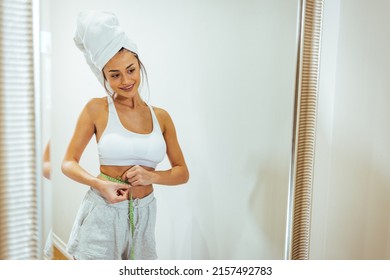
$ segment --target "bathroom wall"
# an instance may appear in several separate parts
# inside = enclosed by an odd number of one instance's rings
[[[313,205],[310,255],[310,259],[390,259],[390,170],[390,127],[388,123],[390,116],[390,80],[388,76],[390,68],[390,34],[387,30],[390,23],[390,2],[383,0],[372,1],[364,0],[358,1],[346,0],[342,1],[326,0],[324,6],[323,36],[321,58],[319,102],[313,194]]]
[[[283,259],[288,183],[291,150],[293,102],[296,60],[298,1],[285,0],[271,1],[174,0],[158,1],[82,1],[70,0],[66,1],[50,1],[50,29],[52,41],[50,82],[51,82],[52,128],[53,196],[52,207],[54,243],[61,248],[65,247],[78,208],[88,188],[69,179],[61,173],[60,165],[80,112],[90,98],[105,96],[105,92],[91,72],[73,41],[77,13],[86,9],[102,9],[116,13],[127,34],[137,43],[140,57],[147,69],[150,87],[147,99],[152,105],[166,109],[174,120],[179,140],[191,174],[190,182],[178,187],[155,186],[158,208],[156,236],[159,259]],[[92,139],[81,160],[81,165],[92,174],[98,174],[99,170],[95,139]],[[158,169],[170,168],[166,158]]]

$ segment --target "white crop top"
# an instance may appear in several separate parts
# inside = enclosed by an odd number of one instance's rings
[[[127,166],[138,165],[156,168],[157,164],[163,160],[166,154],[166,144],[156,116],[152,107],[148,104],[152,116],[153,126],[152,132],[148,134],[142,134],[129,131],[122,124],[118,115],[112,98],[108,96],[107,98],[108,104],[108,119],[106,127],[98,142],[98,149],[100,165]]]

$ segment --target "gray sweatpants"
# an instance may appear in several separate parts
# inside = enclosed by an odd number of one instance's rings
[[[134,236],[132,236],[129,219],[129,201],[125,201],[113,204],[107,203],[103,197],[101,197],[97,191],[90,189],[86,194],[78,212],[67,246],[68,251],[75,259],[84,260],[125,260],[130,259],[130,255],[131,247],[134,246],[134,253],[135,259],[157,259],[155,243],[156,203],[155,197],[153,193],[141,199],[134,199],[133,203],[134,207],[134,226],[135,224]]]

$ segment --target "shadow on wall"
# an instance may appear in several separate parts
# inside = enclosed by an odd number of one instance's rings
[[[318,174],[323,177],[327,176],[329,181],[319,179],[314,182],[313,193],[313,204],[317,205],[312,214],[312,224],[311,245],[315,259],[329,259],[364,260],[390,259],[390,201],[390,185],[388,165],[383,162],[385,158],[378,150],[375,156],[371,149],[380,149],[379,147],[370,147],[369,142],[353,145],[348,141],[344,140],[339,147],[331,152],[330,171]],[[341,139],[345,139],[348,132],[344,132]],[[321,163],[326,164],[325,160]]]
[[[266,247],[261,249],[269,254],[262,256],[265,259],[283,259],[284,255],[285,229],[287,205],[286,189],[288,188],[288,182],[287,178],[282,178],[280,174],[287,174],[285,168],[269,159],[268,161],[264,160],[258,168],[258,176],[250,196],[249,205],[250,212],[253,218],[253,223],[258,230],[262,239],[261,245]]]
[[[345,149],[334,157],[332,169],[335,178],[330,186],[332,188],[329,197],[330,212],[333,215],[328,217],[328,222],[331,226],[332,232],[328,232],[329,240],[334,240],[338,246],[332,246],[328,243],[326,255],[332,258],[363,259],[390,259],[390,217],[388,213],[390,212],[390,185],[388,172],[386,172],[386,166],[375,160],[369,148],[368,147],[363,149],[358,153],[352,150]]]
[[[192,187],[191,187],[191,197],[193,198],[191,201],[192,215],[191,219],[192,223],[191,242],[191,259],[200,260],[218,259],[219,253],[216,237],[215,224],[219,221],[215,221],[215,217],[214,206],[216,202],[215,197],[213,194],[216,191],[212,188],[213,184],[210,178],[212,178],[212,170],[202,168],[208,163],[203,158],[197,157],[193,157],[200,162],[194,162],[194,164],[191,168],[193,174],[202,174],[202,176],[193,176],[191,180]]]
[[[207,260],[212,259],[212,254],[211,254],[209,245],[204,233],[203,234],[202,228],[197,218],[193,216],[192,225],[192,246],[193,244],[192,253],[193,251],[192,259],[194,259]]]
[[[390,184],[388,176],[389,173],[383,174],[378,165],[373,165],[371,176],[371,181],[368,189],[369,205],[372,206],[368,209],[367,218],[366,216],[367,225],[365,229],[366,234],[364,247],[365,249],[365,255],[370,259],[390,259]]]

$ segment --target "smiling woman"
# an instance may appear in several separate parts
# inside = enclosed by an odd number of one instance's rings
[[[297,29],[298,1],[249,1],[217,0],[117,1],[114,5],[105,1],[58,1],[51,7],[53,44],[52,69],[53,139],[53,235],[55,245],[65,251],[66,245],[75,244],[72,229],[79,207],[89,190],[85,183],[89,184],[108,199],[123,200],[127,207],[129,201],[125,198],[129,185],[110,183],[119,179],[142,187],[131,187],[133,198],[145,199],[152,192],[158,199],[156,226],[156,250],[160,259],[283,259],[289,171],[297,46]],[[98,65],[86,65],[72,42],[76,15],[91,5],[99,9],[113,12],[120,20],[122,28],[139,44],[136,51],[130,44],[114,50],[105,62],[97,58]],[[84,209],[88,214],[81,226],[104,227],[97,220],[110,220],[104,216],[96,217],[100,206],[94,208],[91,201]],[[192,177],[183,188],[162,187],[188,181],[178,146],[178,139]],[[81,184],[74,180],[75,160],[90,176]],[[139,59],[146,67],[150,85],[143,87],[147,82]],[[137,155],[137,162],[130,162],[128,154]],[[73,145],[74,139],[84,139],[82,144]],[[81,152],[68,146],[86,148]],[[110,191],[100,186],[116,186]],[[91,58],[99,51],[88,54],[85,58]],[[66,150],[78,151],[75,157]],[[105,249],[89,246],[100,252]],[[70,178],[61,172],[60,165]],[[122,160],[123,166],[115,166]]]
[[[139,81],[134,81],[134,83],[126,86],[123,85],[119,88],[122,90],[127,91],[131,90],[136,83],[139,88],[141,80],[141,84],[145,79],[147,82],[147,76],[145,68],[138,56],[137,53],[129,51],[125,48],[121,48],[118,53],[118,54],[113,57],[109,64],[104,68],[110,67],[114,69],[107,70],[103,69],[104,85],[106,90],[109,95],[113,95],[115,93],[109,91],[107,87],[107,77],[105,73],[107,71],[110,82],[114,83],[114,81],[119,82],[119,78],[121,74],[126,76],[127,75],[132,76],[132,79],[136,79]],[[116,63],[123,63],[123,59],[126,64],[126,56],[133,56],[134,61],[123,70],[123,74],[120,70],[115,69]],[[136,67],[140,67],[140,71],[134,72],[138,69]],[[137,77],[134,77],[134,74],[138,74]],[[142,76],[142,81],[141,79],[140,72]],[[131,59],[128,61],[131,62]]]
[[[173,122],[166,111],[151,106],[142,100],[138,90],[141,78],[140,65],[135,44],[129,40],[122,30],[115,15],[111,13],[98,11],[87,11],[79,14],[75,41],[78,48],[82,50],[88,63],[100,80],[103,74],[105,89],[107,81],[113,92],[106,98],[96,98],[91,100],[82,111],[62,164],[62,172],[73,180],[90,187],[79,210],[67,247],[69,253],[76,259],[156,259],[155,236],[156,202],[153,191],[153,184],[168,185],[178,185],[188,182],[189,175],[185,160],[177,139]],[[82,153],[93,135],[97,138],[101,174],[96,177],[87,172],[79,163]],[[156,165],[163,160],[167,153],[172,167],[165,171],[155,171]],[[126,222],[129,217],[131,226]]]

